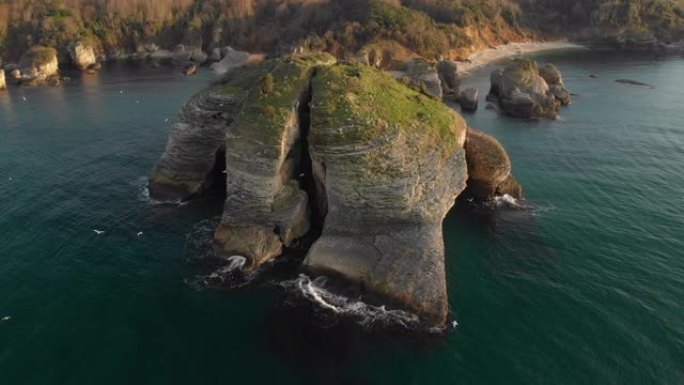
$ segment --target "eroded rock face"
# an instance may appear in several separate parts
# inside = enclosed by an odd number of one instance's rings
[[[281,254],[286,247],[309,231],[314,212],[324,217],[322,233],[310,249],[304,263],[308,272],[336,277],[362,288],[360,295],[372,297],[389,306],[415,312],[426,326],[444,326],[448,311],[442,230],[442,221],[458,196],[466,186],[467,168],[465,148],[466,125],[464,120],[441,102],[412,89],[382,72],[365,65],[338,64],[327,54],[274,60],[228,72],[223,78],[195,96],[183,107],[178,124],[174,124],[167,146],[150,179],[150,195],[157,200],[185,200],[207,187],[215,173],[217,154],[225,153],[226,199],[222,219],[215,233],[215,243],[224,256],[240,255],[247,259],[246,269],[253,269]]]
[[[16,81],[23,84],[34,85],[39,85],[48,83],[59,82],[59,68],[56,49],[39,46],[34,46],[22,55],[18,67],[13,74]]]
[[[465,147],[468,170],[468,187],[465,195],[481,201],[489,200],[497,196],[509,195],[516,199],[522,199],[522,189],[511,173],[511,161],[504,147],[494,138],[470,127],[467,132]]]
[[[462,109],[466,111],[476,111],[478,107],[479,99],[479,91],[475,88],[467,88],[460,94],[459,101]]]
[[[69,53],[73,64],[81,70],[84,71],[89,70],[97,64],[97,59],[94,51],[92,47],[85,45],[83,42],[79,41],[71,44],[68,48]]]
[[[155,200],[177,202],[186,200],[211,185],[211,175],[219,149],[223,148],[228,126],[235,120],[249,92],[271,69],[268,63],[243,72],[237,77],[229,77],[222,79],[192,97],[182,108],[179,114],[178,122],[174,123],[165,150],[151,175],[149,184],[150,196]]]
[[[226,170],[227,194],[222,221],[217,230],[215,239],[226,255],[238,254],[248,258],[248,268],[254,268],[282,253],[282,248],[290,245],[293,240],[301,237],[307,233],[310,225],[308,196],[299,186],[297,179],[302,170],[302,157],[306,152],[306,131],[301,125],[299,106],[310,99],[310,82],[315,66],[322,64],[332,64],[335,60],[326,54],[319,57],[310,57],[279,62],[250,91],[239,114],[226,132]]]
[[[461,81],[459,76],[457,63],[449,60],[443,60],[438,63],[436,67],[441,84],[444,96],[458,97],[461,94],[459,89]]]
[[[384,75],[367,67],[336,66],[320,70],[313,82],[314,103],[312,107],[310,146],[317,182],[325,191],[327,214],[322,236],[314,243],[305,261],[306,266],[313,271],[340,275],[365,287],[420,314],[430,323],[439,325],[446,321],[447,303],[442,234],[442,221],[455,199],[465,186],[466,170],[463,146],[466,125],[463,119],[436,101],[408,89]]]
[[[5,71],[1,69],[0,70],[0,91],[5,90],[6,88],[6,82]]]
[[[435,65],[423,59],[414,59],[407,62],[405,70],[403,75],[409,80],[409,83],[413,88],[418,89],[427,94],[435,97],[441,99],[443,95],[440,78],[437,69]]]
[[[491,83],[490,93],[487,99],[491,101],[497,101],[503,110],[511,116],[521,118],[543,118],[556,119],[561,105],[568,105],[571,101],[570,93],[564,88],[561,74],[555,66],[548,64],[540,69],[535,61],[528,59],[515,59],[503,68],[492,72],[490,79]]]

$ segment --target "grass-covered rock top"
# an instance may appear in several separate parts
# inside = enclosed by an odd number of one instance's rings
[[[337,126],[345,130],[346,136],[350,141],[362,142],[371,140],[383,131],[409,130],[433,138],[447,150],[463,144],[456,128],[465,125],[463,119],[439,101],[413,89],[383,72],[364,65],[341,64],[320,69],[313,81],[314,95],[312,107],[313,125]],[[313,141],[325,141],[324,133],[312,131]]]

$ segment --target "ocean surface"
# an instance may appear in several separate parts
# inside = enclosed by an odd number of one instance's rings
[[[510,152],[515,174],[525,188],[527,200],[514,205],[502,201],[496,210],[459,204],[445,220],[446,260],[453,325],[444,337],[366,330],[347,320],[313,316],[317,308],[291,294],[280,282],[298,275],[285,261],[246,287],[230,289],[203,286],[201,254],[222,207],[220,196],[211,196],[177,207],[152,204],[145,196],[145,178],[163,150],[171,122],[182,103],[211,79],[208,69],[189,79],[172,69],[110,64],[98,75],[79,77],[58,88],[13,88],[0,95],[0,319],[0,384],[522,384],[683,384],[684,375],[684,58],[631,56],[572,50],[533,55],[556,64],[563,72],[567,87],[578,96],[557,121],[515,121],[485,108],[489,69],[478,70],[464,84],[480,87],[481,109],[465,116],[472,126],[496,136]],[[653,88],[614,83],[622,77],[652,84]]]

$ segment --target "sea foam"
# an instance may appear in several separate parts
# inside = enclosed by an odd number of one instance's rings
[[[312,302],[321,308],[340,316],[348,316],[358,321],[360,325],[369,327],[377,324],[388,325],[397,325],[408,328],[413,328],[418,326],[419,320],[418,316],[408,312],[400,310],[388,310],[384,306],[375,306],[356,299],[349,298],[342,295],[333,293],[325,288],[326,281],[326,277],[319,277],[313,280],[305,274],[301,274],[295,279],[281,282],[280,285],[285,288],[291,290]]]

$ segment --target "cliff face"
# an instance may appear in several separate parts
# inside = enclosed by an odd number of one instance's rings
[[[226,189],[224,214],[215,234],[216,247],[226,256],[239,255],[247,259],[244,269],[254,269],[279,254],[295,240],[305,235],[314,221],[323,223],[321,236],[314,242],[305,261],[306,268],[313,273],[335,276],[364,288],[360,294],[419,314],[425,325],[440,326],[446,322],[448,308],[442,235],[442,221],[467,182],[467,169],[464,146],[466,125],[463,119],[438,101],[413,90],[390,76],[368,66],[339,64],[328,54],[273,60],[231,71],[223,78],[191,99],[182,109],[179,122],[175,124],[165,151],[150,178],[150,194],[155,199],[176,201],[190,198],[208,186],[216,175],[218,154],[224,154]]]
[[[402,304],[436,325],[446,321],[447,303],[442,234],[442,222],[460,192],[464,189],[467,172],[463,147],[466,125],[463,119],[437,101],[410,90],[394,80],[367,67],[341,66],[321,69],[313,81],[314,102],[312,106],[310,144],[317,185],[323,190],[327,209],[323,234],[313,245],[305,261],[309,269],[325,273],[334,273],[361,284],[386,298]]]

